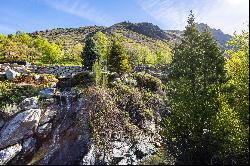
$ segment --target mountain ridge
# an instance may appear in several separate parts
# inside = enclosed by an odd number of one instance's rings
[[[32,36],[39,35],[46,38],[50,41],[56,41],[61,39],[64,40],[69,40],[69,44],[63,44],[67,46],[73,43],[74,44],[79,43],[84,44],[85,39],[92,35],[98,31],[101,31],[107,34],[111,34],[117,31],[128,31],[128,34],[142,35],[144,37],[156,40],[160,40],[166,42],[174,43],[180,41],[184,32],[180,30],[164,30],[160,28],[156,25],[147,22],[133,23],[126,21],[123,22],[117,23],[109,27],[101,26],[87,26],[76,28],[56,28],[48,30],[40,31],[36,31],[28,34]],[[207,24],[201,23],[196,23],[197,27],[200,32],[206,27],[212,32],[214,38],[218,43],[221,49],[223,50],[227,49],[226,42],[230,40],[232,36],[228,34],[223,33],[220,29],[210,28]],[[128,39],[129,37],[134,35],[127,35]]]

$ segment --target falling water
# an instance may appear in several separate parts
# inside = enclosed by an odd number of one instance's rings
[[[60,107],[61,107],[63,112],[62,113],[62,117],[63,117],[61,121],[59,121],[59,125],[57,125],[55,130],[54,131],[52,135],[53,135],[51,144],[49,147],[49,153],[45,156],[44,161],[46,163],[43,163],[49,165],[49,161],[52,156],[60,147],[60,130],[63,126],[63,125],[67,119],[67,116],[70,111],[71,113],[72,108],[73,96],[74,96],[71,91],[71,89],[67,81],[63,81],[63,85],[62,90],[60,87],[61,92],[59,93]]]
[[[59,137],[60,132],[60,128],[62,123],[60,123],[56,128],[54,131],[52,141],[52,143],[49,147],[49,153],[45,156],[44,161],[46,163],[43,163],[48,165],[49,163],[49,161],[54,152],[60,148],[59,139],[60,141],[60,135]],[[66,117],[65,115],[64,118]]]
[[[71,93],[66,91],[65,95],[66,105],[66,110],[67,112],[71,111],[72,101],[71,103],[72,99],[71,101],[72,98],[72,95],[70,94]]]
[[[49,164],[49,161],[52,156],[60,147],[60,130],[65,122],[67,118],[68,112],[70,112],[72,107],[72,100],[73,96],[69,88],[65,88],[59,93],[60,107],[61,107],[63,112],[61,112],[62,114],[62,119],[56,127],[56,128],[53,133],[52,142],[50,146],[49,147],[49,153],[45,156],[44,161],[45,163],[43,164]]]

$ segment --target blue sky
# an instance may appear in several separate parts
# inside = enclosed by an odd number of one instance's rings
[[[249,21],[249,0],[0,0],[0,33],[6,34],[13,33],[17,31],[32,32],[38,30],[52,29],[53,28],[77,27],[89,25],[101,25],[108,26],[122,21],[139,22],[150,22],[157,25],[163,29],[176,29],[183,30],[186,24],[186,20],[189,12],[192,8],[196,17],[196,21],[206,23],[210,26],[221,30],[226,33],[231,34],[235,31],[239,32],[243,29],[246,29]]]

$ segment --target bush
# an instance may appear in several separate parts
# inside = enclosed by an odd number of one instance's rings
[[[141,88],[147,89],[151,91],[159,91],[163,90],[164,85],[162,84],[161,80],[149,74],[145,73],[137,73],[139,74],[135,74],[135,76],[137,81],[137,85]]]
[[[9,111],[12,106],[10,106],[10,105],[21,102],[24,98],[33,97],[33,96],[37,96],[39,92],[41,89],[41,87],[37,87],[29,85],[22,86],[18,86],[9,82],[10,81],[0,81],[0,108],[2,111],[2,113],[7,111],[7,112],[11,112]],[[10,113],[6,113],[8,114]]]
[[[95,76],[90,72],[82,72],[80,73],[79,73],[73,76],[74,77],[70,79],[70,83],[72,87],[79,86],[90,86],[94,84],[95,82]]]

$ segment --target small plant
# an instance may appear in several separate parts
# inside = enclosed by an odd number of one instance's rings
[[[7,104],[1,109],[0,110],[0,116],[4,117],[2,118],[6,118],[10,117],[15,114],[19,112],[20,111],[15,103],[13,104]]]

